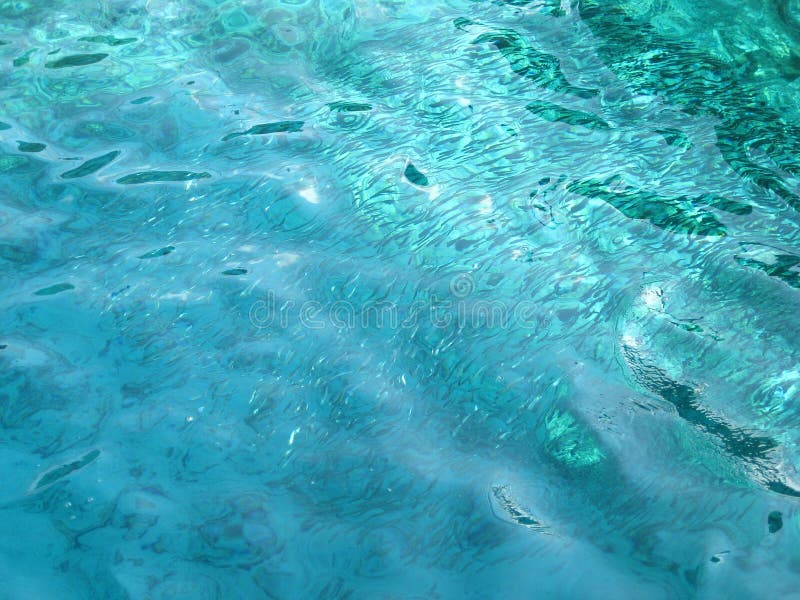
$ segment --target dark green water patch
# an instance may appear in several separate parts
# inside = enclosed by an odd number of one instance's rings
[[[301,121],[281,121],[256,125],[245,131],[241,132],[234,132],[229,134],[222,138],[223,142],[237,137],[251,135],[262,135],[278,133],[300,132],[305,122]]]
[[[770,533],[775,533],[779,531],[783,526],[782,512],[777,511],[773,511],[769,513],[767,520],[768,528]]]
[[[792,287],[800,289],[800,256],[786,253],[777,253],[772,256],[769,262],[752,257],[737,255],[734,258],[740,265],[762,271],[771,277],[777,278]]]
[[[344,101],[339,101],[337,102],[329,103],[328,106],[332,111],[339,112],[359,112],[372,110],[372,105],[365,103],[348,102]]]
[[[766,483],[767,489],[776,493],[783,495],[794,497],[800,497],[800,491],[794,489],[790,487],[783,482],[778,480],[771,480]]]
[[[20,67],[25,65],[29,63],[30,57],[35,51],[35,49],[30,49],[20,56],[14,59],[12,63],[14,67]]]
[[[43,151],[46,147],[46,145],[42,143],[30,142],[18,141],[18,150],[22,152],[37,153]]]
[[[95,36],[80,37],[79,41],[109,45],[114,47],[129,44],[137,41],[137,38],[117,38],[111,35],[93,35]]]
[[[181,182],[209,178],[212,176],[206,172],[170,171],[148,171],[146,172],[139,172],[127,175],[117,179],[117,183],[124,185],[129,185],[164,182]]]
[[[144,254],[138,257],[140,259],[151,259],[165,256],[175,251],[175,247],[171,246],[167,246]]]
[[[80,54],[63,57],[54,61],[46,62],[45,68],[56,69],[89,65],[99,62],[109,56],[105,53],[95,53],[93,54]]]
[[[74,285],[67,283],[60,283],[39,290],[34,293],[37,296],[48,296],[57,294],[66,291],[74,289]]]
[[[65,172],[61,174],[61,178],[67,179],[78,178],[94,173],[98,171],[112,162],[120,155],[120,151],[112,151],[105,154],[86,161],[74,169]]]
[[[693,333],[704,333],[703,327],[697,323],[693,321],[689,320],[690,321],[670,321],[670,323],[679,328],[685,331]]]
[[[744,179],[761,188],[775,194],[796,210],[800,210],[800,198],[786,176],[800,176],[800,126],[784,118],[782,113],[769,105],[764,89],[763,71],[758,52],[746,55],[753,60],[726,62],[704,51],[691,41],[674,41],[658,33],[649,22],[631,17],[620,2],[601,2],[597,0],[581,0],[578,5],[581,18],[597,39],[599,56],[612,71],[638,94],[660,95],[689,115],[712,115],[716,121],[717,146],[728,165]],[[754,158],[754,151],[763,155],[763,160]]]
[[[584,180],[571,183],[566,187],[569,191],[591,198],[598,198],[611,205],[629,218],[648,221],[659,228],[677,233],[711,236],[726,236],[726,228],[713,214],[696,206],[692,200],[685,196],[673,197],[666,197],[647,191],[631,189],[614,190],[610,187],[616,180],[612,178],[604,182],[597,180]]]
[[[39,478],[34,487],[34,491],[47,486],[57,481],[86,466],[95,460],[100,454],[100,450],[92,450],[78,460],[56,467],[46,472]]]
[[[453,24],[456,28],[462,31],[467,31],[467,27],[471,25],[475,25],[476,23],[469,19],[462,17],[454,19]]]
[[[637,383],[650,392],[670,403],[675,409],[679,417],[719,440],[726,451],[733,457],[746,462],[756,468],[756,475],[762,485],[771,491],[787,496],[800,497],[800,492],[781,481],[778,471],[770,460],[773,452],[779,445],[773,438],[760,436],[732,426],[723,419],[702,406],[698,394],[692,386],[673,380],[666,371],[644,362],[635,351],[627,345],[623,345],[622,350],[626,362],[630,368]]]
[[[415,185],[419,186],[424,187],[429,185],[429,181],[426,175],[419,171],[413,164],[414,163],[409,163],[404,171],[404,175],[408,181]]]
[[[527,104],[526,109],[543,119],[552,122],[559,122],[571,125],[580,126],[592,129],[609,129],[610,127],[607,122],[594,114],[570,109],[549,102],[541,101],[537,101]]]
[[[570,83],[561,70],[559,58],[535,49],[520,35],[516,31],[509,29],[499,29],[492,32],[482,34],[473,41],[474,44],[489,44],[494,46],[508,62],[513,72],[519,76],[528,79],[537,85],[563,93],[571,94],[586,98],[596,96],[599,92],[594,89],[588,89],[575,86]]]
[[[11,129],[11,125],[0,121],[0,131]]]
[[[714,195],[706,195],[695,200],[695,204],[700,204],[739,216],[752,214],[752,206],[738,201],[723,197]]]

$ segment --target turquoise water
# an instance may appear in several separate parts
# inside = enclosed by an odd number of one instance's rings
[[[0,598],[648,598],[797,597],[800,560],[799,392],[800,188],[800,1],[630,1],[154,0],[2,0],[0,4],[0,414]]]

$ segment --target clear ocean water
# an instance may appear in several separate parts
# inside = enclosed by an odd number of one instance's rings
[[[1,0],[0,5],[0,542],[0,599],[255,599],[800,598],[800,235],[800,2],[796,0],[563,0],[69,0]]]

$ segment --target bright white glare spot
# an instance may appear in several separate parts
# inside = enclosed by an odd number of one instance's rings
[[[654,310],[663,310],[662,290],[657,287],[650,287],[645,289],[641,295],[641,298],[647,307]]]
[[[176,293],[172,292],[164,294],[158,298],[161,300],[173,300],[177,299],[185,302],[189,300],[190,295],[190,291],[182,291],[184,292]]]
[[[623,345],[632,348],[637,348],[639,345],[638,340],[632,336],[625,334],[622,338]]]
[[[313,188],[305,188],[298,191],[299,195],[303,198],[308,202],[312,204],[319,204],[319,197],[317,191]]]
[[[289,440],[289,446],[293,445],[296,434],[300,432],[300,428],[298,427],[291,432]]]
[[[294,253],[277,253],[276,256],[276,263],[278,267],[283,267],[288,266],[295,263],[299,259],[299,255]]]

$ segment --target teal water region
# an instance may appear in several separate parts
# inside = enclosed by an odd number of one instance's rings
[[[194,0],[0,0],[0,465],[0,597],[12,599],[218,598],[768,598],[796,596],[800,565],[800,56],[799,1],[575,0]]]

